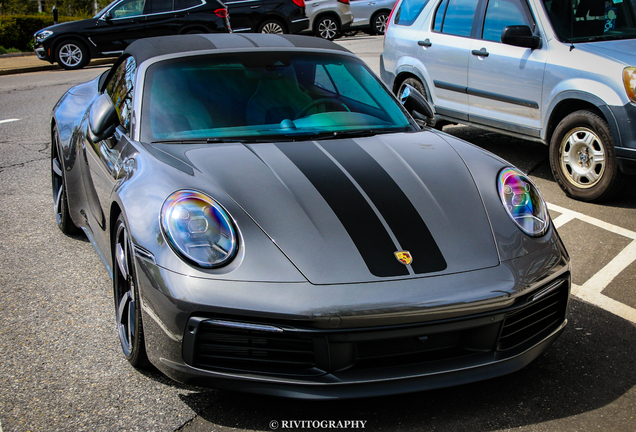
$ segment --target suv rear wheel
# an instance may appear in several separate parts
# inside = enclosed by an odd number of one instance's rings
[[[324,39],[331,40],[335,39],[339,35],[340,31],[340,26],[336,19],[330,16],[326,16],[318,19],[315,26],[315,35]]]
[[[273,19],[269,19],[260,25],[258,31],[259,33],[274,34],[282,34],[286,33],[284,28],[282,24],[278,21]]]
[[[622,178],[622,174],[617,165],[613,140],[607,123],[599,116],[589,111],[581,110],[568,115],[559,123],[552,136],[549,150],[551,170],[557,182],[567,195],[578,200],[593,202],[599,202],[610,198],[618,191]]]
[[[384,35],[386,28],[387,20],[388,22],[389,12],[383,11],[375,15],[371,20],[371,33],[377,35]]]

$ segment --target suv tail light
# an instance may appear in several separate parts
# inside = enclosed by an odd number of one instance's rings
[[[338,2],[349,5],[350,4],[350,0],[337,0]]]
[[[228,10],[224,8],[219,8],[221,9],[216,9],[214,12],[218,17],[223,18],[227,18],[228,16]]]
[[[401,3],[400,1],[396,1],[390,13],[386,22],[383,40],[383,47],[384,49],[384,44],[388,30],[389,25],[393,17],[395,10],[399,3]]]
[[[293,0],[293,3],[298,6],[304,8],[306,5],[304,0]]]

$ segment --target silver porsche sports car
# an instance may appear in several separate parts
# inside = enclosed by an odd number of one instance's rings
[[[408,392],[454,385],[506,374],[524,367],[552,344],[565,327],[571,280],[569,258],[535,185],[522,172],[494,155],[424,125],[433,114],[424,97],[406,85],[397,100],[358,57],[329,41],[301,36],[215,34],[150,38],[133,42],[108,72],[67,92],[54,107],[51,124],[52,180],[55,214],[59,228],[67,234],[82,229],[112,275],[116,323],[124,354],[136,368],[151,364],[176,381],[267,394],[303,398],[345,398]]]

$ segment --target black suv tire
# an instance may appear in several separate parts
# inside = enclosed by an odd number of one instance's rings
[[[620,188],[623,176],[618,167],[612,136],[606,121],[596,114],[586,110],[582,110],[571,113],[560,121],[551,138],[549,153],[550,167],[557,182],[567,195],[575,199],[591,202],[598,202],[611,198]]]

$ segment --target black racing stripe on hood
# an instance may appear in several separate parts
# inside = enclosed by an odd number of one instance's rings
[[[364,191],[379,211],[402,248],[410,252],[413,259],[411,266],[416,274],[427,273],[441,271],[447,269],[447,264],[438,246],[421,216],[399,186],[374,158],[355,142],[350,139],[340,141],[324,141],[319,144],[332,155],[344,168]]]
[[[369,270],[374,275],[378,277],[405,276],[409,274],[408,269],[394,257],[395,245],[382,223],[364,197],[352,182],[332,160],[313,143],[277,143],[277,148],[291,160],[314,186],[332,209],[350,236]]]

